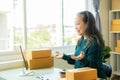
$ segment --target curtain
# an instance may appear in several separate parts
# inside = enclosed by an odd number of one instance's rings
[[[93,0],[93,5],[95,13],[96,25],[99,31],[102,33],[101,20],[100,19],[99,12],[100,0]]]

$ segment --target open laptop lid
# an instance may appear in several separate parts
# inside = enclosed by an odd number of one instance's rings
[[[22,55],[23,60],[25,68],[26,68],[27,71],[28,69],[28,64],[25,58],[24,54],[22,50],[22,47],[20,45],[20,52]]]

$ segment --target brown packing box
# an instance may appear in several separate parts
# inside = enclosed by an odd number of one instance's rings
[[[120,44],[117,44],[117,47],[120,47]]]
[[[120,19],[113,19],[112,22],[112,24],[120,24]]]
[[[31,70],[32,69],[38,69],[51,67],[55,64],[54,63],[53,57],[48,57],[50,58],[46,58],[36,59],[29,59],[27,60],[29,69]]]
[[[112,24],[111,29],[111,31],[120,31],[120,24]]]
[[[52,53],[51,55],[51,50],[49,49],[43,49],[41,50],[27,50],[26,53],[30,59],[37,59],[42,58],[51,57]]]
[[[117,40],[117,47],[120,47],[120,40]]]
[[[120,0],[112,0],[112,10],[115,10],[120,9]]]
[[[120,19],[114,19],[113,21],[112,19],[111,31],[120,31]]]
[[[120,47],[115,47],[115,52],[120,52]]]
[[[72,69],[66,71],[66,80],[97,80],[97,70],[95,69],[86,67],[86,68]]]

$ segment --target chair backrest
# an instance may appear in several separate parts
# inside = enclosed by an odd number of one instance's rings
[[[110,65],[106,63],[102,63],[103,66],[102,67],[105,72],[105,73],[108,78],[111,77],[112,72],[112,68],[111,65]]]

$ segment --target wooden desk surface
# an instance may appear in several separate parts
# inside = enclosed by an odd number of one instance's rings
[[[32,70],[30,70],[34,72],[34,75],[32,76],[22,76],[21,78],[20,74],[23,70],[23,68],[20,68],[16,69],[8,70],[4,71],[0,71],[0,77],[6,78],[4,79],[7,80],[59,80],[59,76],[60,78],[59,73],[61,70],[62,69],[54,68],[48,68],[42,69]],[[38,78],[41,77],[42,75],[43,79]],[[1,78],[0,80],[2,80]]]

